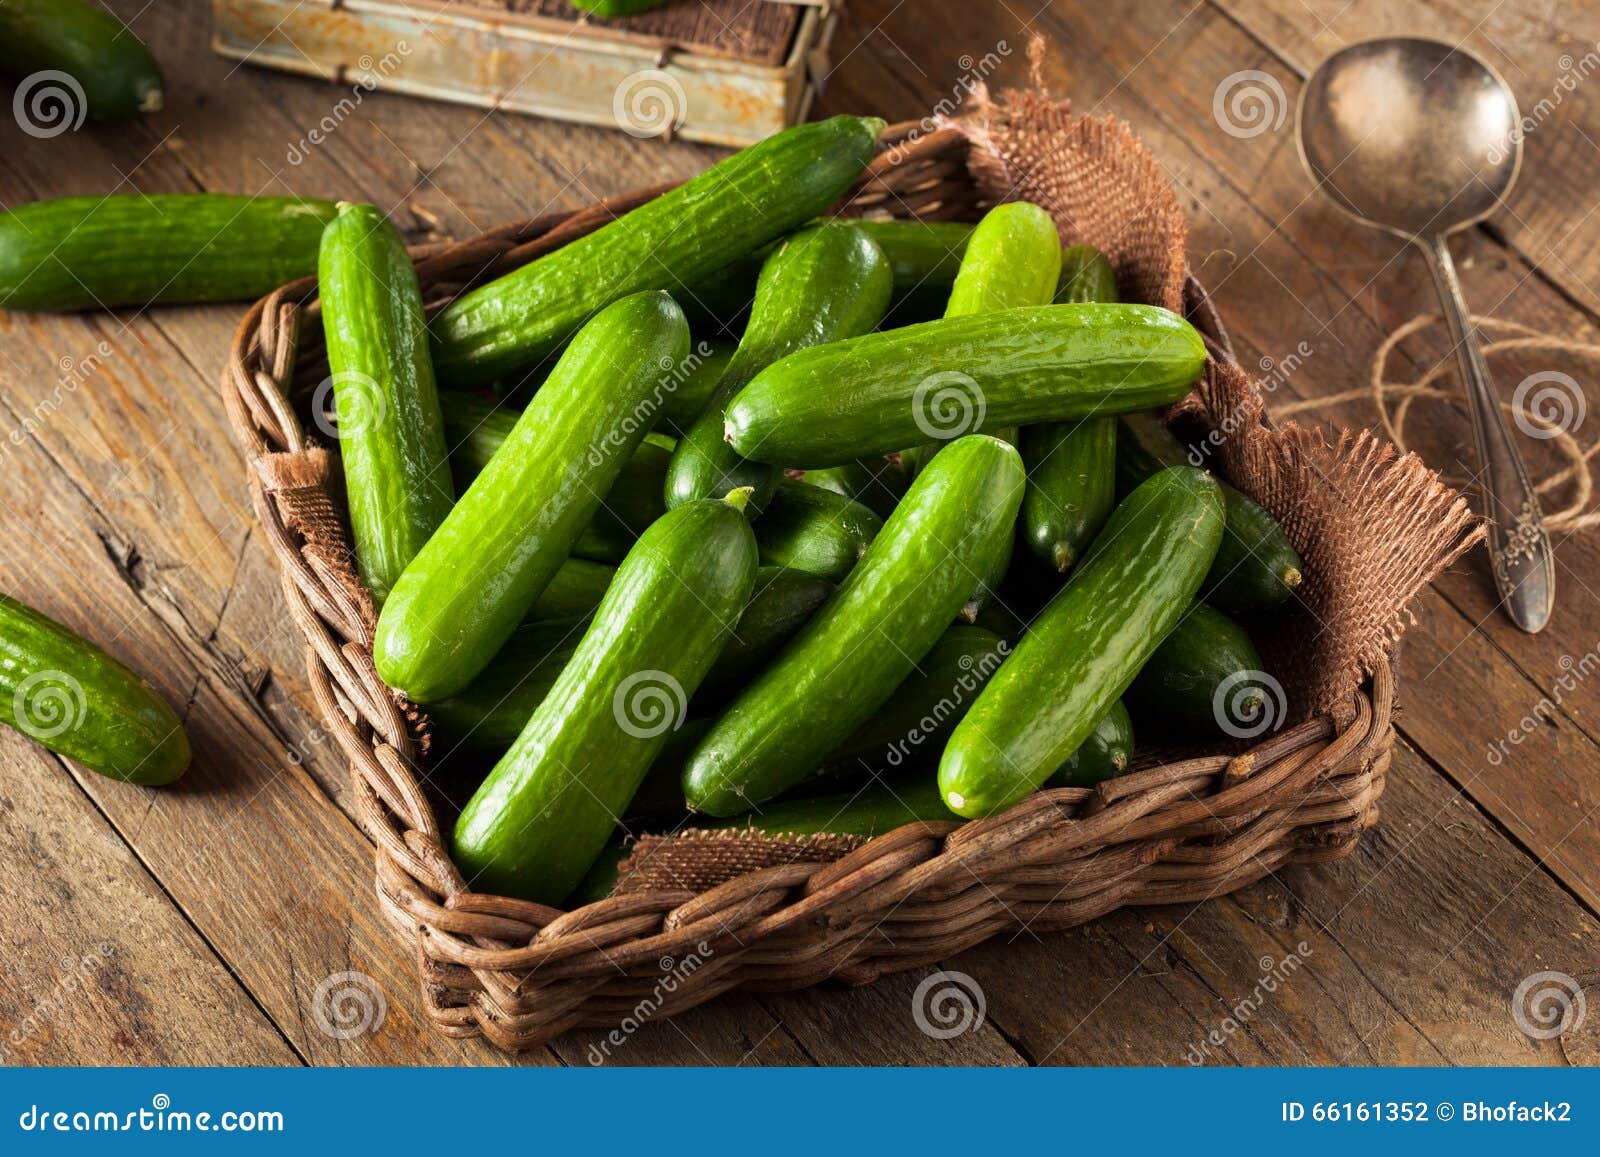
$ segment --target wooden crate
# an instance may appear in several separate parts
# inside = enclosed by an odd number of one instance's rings
[[[619,127],[637,136],[673,136],[731,146],[744,146],[803,119],[829,68],[827,52],[843,4],[835,0],[686,0],[634,17],[600,22],[561,0],[215,0],[214,49],[228,58],[326,79],[366,91],[380,89],[591,124]]]

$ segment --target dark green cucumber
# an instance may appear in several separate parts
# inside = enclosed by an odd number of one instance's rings
[[[951,737],[939,766],[939,783],[952,810],[973,818],[1001,811],[1036,789],[1081,745],[1190,605],[1215,555],[1223,530],[1223,503],[1217,482],[1202,471],[1186,467],[1166,470],[1152,477],[1118,506],[1068,584],[1039,615]]]
[[[101,649],[15,599],[0,594],[0,719],[50,750],[112,779],[144,785],[162,785],[180,778],[190,761],[190,747],[180,718],[147,682]]]
[[[1009,651],[1008,643],[990,631],[976,626],[959,625],[950,627],[876,713],[827,758],[825,775],[853,778],[936,762],[946,738],[965,715]]]
[[[754,525],[763,565],[791,568],[839,582],[857,563],[882,528],[882,520],[866,506],[825,489],[786,479],[773,496],[766,513]]]
[[[122,121],[163,109],[164,89],[162,73],[145,44],[117,19],[99,6],[78,0],[6,0],[0,7],[0,71],[20,82],[13,103],[18,122],[30,134],[49,138],[75,127],[85,114],[95,121]],[[47,74],[64,73],[67,80]]]
[[[0,214],[0,307],[15,310],[78,310],[128,306],[254,300],[283,284],[316,273],[322,228],[337,215],[335,203],[302,199],[201,194],[155,195],[134,194],[62,198],[34,202]]]
[[[768,661],[814,616],[836,590],[834,582],[799,570],[765,566],[758,570],[753,592],[715,666],[703,683],[695,705],[722,702],[751,681]]]
[[[420,702],[447,698],[468,686],[522,620],[565,559],[652,422],[663,376],[688,353],[688,332],[680,308],[663,292],[629,296],[604,309],[584,327],[522,414],[512,432],[395,585],[379,617],[373,650],[378,671],[388,684]]]
[[[1143,724],[1190,738],[1213,738],[1218,734],[1249,728],[1279,707],[1273,696],[1274,685],[1247,633],[1224,614],[1202,603],[1196,603],[1155,651],[1129,689],[1127,698]]]
[[[599,605],[615,574],[615,568],[606,564],[569,557],[556,571],[524,619],[526,623],[574,620],[586,617]]]
[[[484,382],[515,367],[537,363],[556,351],[585,321],[608,304],[640,290],[680,290],[822,213],[845,191],[871,160],[882,120],[839,116],[793,127],[725,159],[702,174],[590,233],[460,298],[435,318],[436,366],[442,378],[455,382]]]
[[[1046,781],[1046,787],[1072,786],[1087,787],[1122,774],[1126,771],[1134,753],[1134,736],[1131,718],[1121,700],[1116,700],[1082,743]]]
[[[371,205],[341,204],[338,216],[323,232],[318,265],[318,286],[333,396],[337,410],[339,446],[358,570],[380,606],[409,563],[451,510],[455,495],[432,366],[419,283],[402,238],[381,212]]]
[[[589,870],[671,732],[683,723],[686,705],[721,650],[729,627],[749,597],[756,569],[755,542],[742,509],[744,493],[726,500],[707,500],[677,508],[652,525],[629,554],[573,656],[512,745],[464,809],[455,827],[454,860],[475,889],[550,903],[560,902]]]
[[[853,791],[769,804],[762,810],[719,821],[697,820],[690,826],[711,829],[752,829],[775,835],[807,836],[822,833],[874,837],[918,821],[965,822],[948,811],[932,778],[925,775],[905,776]],[[609,897],[618,882],[620,866],[633,852],[632,843],[621,838],[611,840],[566,904],[573,908]]]
[[[1200,597],[1227,612],[1241,614],[1272,608],[1287,600],[1302,580],[1302,560],[1272,516],[1233,486],[1221,481],[1227,516],[1225,536]],[[1125,414],[1119,423],[1116,472],[1119,492],[1125,493],[1159,469],[1191,462],[1189,450],[1154,413]]]
[[[879,248],[858,229],[843,227],[807,229],[783,241],[763,265],[751,314],[738,349],[704,410],[678,443],[664,487],[668,507],[749,486],[754,490],[749,508],[753,516],[765,509],[780,476],[776,466],[744,460],[723,438],[723,411],[728,403],[759,371],[798,349],[868,333],[882,318],[891,288],[890,270]]]
[[[705,409],[737,348],[732,342],[702,340],[697,342],[692,367],[675,389],[663,399],[658,430],[675,438],[681,437]]]
[[[799,351],[765,369],[735,398],[726,411],[725,435],[742,454],[803,469],[824,467],[892,451],[945,429],[975,426],[984,429],[1134,411],[1167,404],[1184,396],[1203,370],[1206,349],[1200,335],[1182,318],[1156,307],[1125,304],[1051,305],[939,320]]]
[[[850,461],[842,465],[805,472],[802,481],[858,502],[882,518],[887,518],[904,495],[910,480],[897,462],[886,457]]]
[[[684,769],[685,798],[692,808],[717,816],[735,815],[799,783],[881,706],[935,644],[971,590],[971,575],[985,572],[1010,539],[1023,482],[1019,457],[1011,445],[976,435],[949,444],[923,472],[834,596],[750,687],[717,719]]]
[[[1115,505],[1115,465],[1116,419],[1091,417],[1069,422],[1048,423],[1023,430],[1019,445],[1030,478],[1020,517],[1024,540],[1033,554],[1065,574],[1087,548]],[[1115,273],[1108,260],[1092,246],[1076,246],[1063,250],[1060,278],[1054,299],[1057,304],[1109,303],[1118,300]]]

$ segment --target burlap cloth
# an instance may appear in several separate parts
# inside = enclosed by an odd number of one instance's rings
[[[1291,719],[1314,713],[1346,714],[1351,694],[1380,664],[1387,663],[1411,616],[1407,607],[1417,592],[1484,533],[1465,501],[1414,454],[1401,455],[1366,432],[1341,434],[1331,442],[1319,431],[1268,423],[1261,390],[1231,358],[1225,336],[1201,297],[1187,293],[1186,224],[1175,193],[1154,157],[1128,126],[1112,118],[1077,117],[1036,86],[995,100],[980,90],[968,115],[944,122],[969,140],[968,167],[987,203],[1028,199],[1052,213],[1065,244],[1093,244],[1114,263],[1123,299],[1188,311],[1211,341],[1213,355],[1202,383],[1168,416],[1192,439],[1215,431],[1205,463],[1273,513],[1305,561],[1303,584],[1288,607],[1250,627],[1268,668],[1285,687]],[[688,832],[668,836],[642,835],[622,869],[617,894],[662,888],[701,891],[753,870],[789,862],[836,859],[864,841],[846,836],[783,838],[752,832]]]

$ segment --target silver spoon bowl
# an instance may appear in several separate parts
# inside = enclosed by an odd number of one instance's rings
[[[1437,288],[1468,396],[1480,466],[1478,485],[1489,524],[1489,545],[1494,579],[1508,615],[1522,630],[1537,632],[1547,624],[1554,602],[1554,563],[1535,492],[1506,424],[1448,251],[1447,234],[1484,220],[1510,191],[1521,167],[1521,142],[1515,98],[1500,76],[1478,57],[1447,44],[1416,38],[1388,38],[1351,45],[1325,60],[1306,82],[1298,107],[1298,139],[1302,162],[1318,188],[1355,219],[1414,244],[1423,252]]]

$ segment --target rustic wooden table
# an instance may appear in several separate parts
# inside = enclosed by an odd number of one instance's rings
[[[240,312],[236,307],[75,316],[0,314],[0,585],[144,669],[185,715],[197,749],[190,775],[172,790],[129,789],[71,768],[8,729],[0,729],[0,1055],[14,1064],[507,1064],[493,1048],[440,1038],[420,1020],[412,964],[375,911],[369,846],[353,822],[344,766],[320,734],[275,573],[255,530],[215,383]],[[1544,635],[1521,636],[1495,610],[1482,557],[1467,558],[1421,598],[1401,656],[1404,715],[1380,825],[1347,862],[1282,874],[1236,895],[1191,907],[1124,912],[1071,933],[1002,938],[945,963],[975,979],[987,1006],[982,1027],[947,1040],[919,1032],[910,1006],[923,972],[862,988],[731,996],[670,1022],[649,1024],[613,1052],[620,1063],[767,1064],[1595,1063],[1600,1052],[1600,534],[1559,542],[1560,609]],[[935,5],[853,0],[821,111],[874,111],[894,121],[960,107],[972,77],[1024,84],[1027,37],[1046,36],[1045,82],[1078,107],[1126,117],[1163,159],[1191,217],[1191,265],[1211,287],[1248,365],[1273,358],[1280,400],[1326,395],[1362,382],[1383,334],[1432,305],[1421,265],[1389,240],[1354,228],[1312,194],[1294,156],[1292,104],[1309,68],[1342,43],[1409,30],[1463,42],[1503,70],[1530,115],[1526,169],[1511,206],[1455,244],[1471,299],[1484,314],[1591,341],[1600,304],[1600,50],[1575,34],[1600,30],[1600,5],[1478,5],[1446,0],[1143,0],[1109,16],[1102,2],[990,0]],[[350,90],[232,65],[210,52],[208,5],[113,0],[166,66],[169,108],[144,123],[39,141],[0,117],[0,198],[8,205],[55,195],[133,190],[295,193],[376,201],[415,239],[455,235],[697,171],[718,155],[708,149],[372,93],[335,111]],[[1589,985],[1589,1022],[1555,1041],[1525,1035],[1511,1010],[1518,983],[1549,970]],[[345,1040],[318,1027],[317,996],[347,971],[366,975],[387,1008],[381,1023]],[[1449,474],[1466,477],[1471,444],[1460,412],[1433,404],[1413,418],[1415,440]],[[1224,80],[1248,69],[1274,106],[1262,131],[1227,132],[1212,109]],[[594,1036],[576,1033],[522,1059],[532,1064],[585,1064]],[[1449,352],[1426,339],[1406,345],[1398,371],[1415,377]],[[1557,361],[1497,361],[1503,387]],[[1330,416],[1369,425],[1375,413],[1357,402]]]

